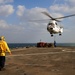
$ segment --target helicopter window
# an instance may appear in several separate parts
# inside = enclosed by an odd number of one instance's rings
[[[48,25],[53,25],[53,23],[49,23]]]
[[[58,24],[56,23],[55,23],[56,25]]]

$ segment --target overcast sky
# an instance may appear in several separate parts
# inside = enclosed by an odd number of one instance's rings
[[[53,17],[58,17],[68,15],[75,14],[75,0],[0,0],[0,36],[5,36],[7,42],[10,43],[36,43],[40,41],[40,40],[44,42],[53,42],[54,38],[53,36],[52,38],[47,30],[47,25],[49,21],[50,20],[42,21],[44,19],[48,19],[50,18],[43,14],[41,12],[45,11],[49,13]],[[63,25],[64,29],[64,31],[62,35],[63,36],[55,35],[55,37],[56,41],[62,43],[66,43],[64,42],[69,43],[67,42],[71,43],[75,43],[75,15],[74,17],[68,18],[63,19],[61,23],[58,23],[62,25]],[[37,21],[35,22],[29,22],[29,20],[42,20],[38,22]]]

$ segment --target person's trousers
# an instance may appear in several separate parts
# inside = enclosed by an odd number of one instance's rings
[[[0,56],[0,68],[3,68],[5,65],[5,56]]]

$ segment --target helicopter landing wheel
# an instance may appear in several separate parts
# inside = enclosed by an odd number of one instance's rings
[[[51,37],[53,37],[53,34],[51,34]]]
[[[59,34],[60,37],[62,34]]]

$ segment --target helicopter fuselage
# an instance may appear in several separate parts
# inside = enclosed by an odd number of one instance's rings
[[[58,34],[58,32],[60,36],[61,35],[63,31],[63,27],[59,26],[55,20],[51,21],[50,21],[47,26],[47,29],[51,35],[52,37],[53,35],[54,34]]]

